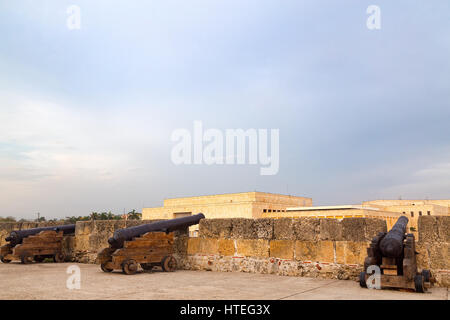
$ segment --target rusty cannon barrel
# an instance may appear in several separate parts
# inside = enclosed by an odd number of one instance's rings
[[[403,250],[403,243],[405,236],[407,226],[408,222],[408,218],[405,216],[401,216],[392,228],[380,242],[380,250],[383,256],[393,258],[397,258],[402,256]]]
[[[71,224],[69,225],[62,225],[54,227],[53,231],[54,230],[58,232],[62,230],[64,235],[70,234],[74,234],[75,232],[75,224]]]
[[[122,248],[125,241],[131,240],[135,237],[137,237],[149,232],[164,232],[168,233],[177,230],[181,230],[193,225],[198,224],[201,219],[206,217],[201,213],[191,216],[179,218],[168,220],[160,221],[148,224],[121,229],[114,232],[113,237],[109,238],[108,241],[110,247],[115,249]]]
[[[11,232],[9,236],[4,239],[9,242],[11,246],[15,246],[22,243],[23,239],[29,236],[37,234],[41,232],[42,231],[60,231],[55,229],[61,228],[61,230],[65,233],[63,234],[70,233],[74,233],[75,229],[75,225],[65,225],[63,226],[52,226],[46,227],[36,228],[21,230],[15,230]]]

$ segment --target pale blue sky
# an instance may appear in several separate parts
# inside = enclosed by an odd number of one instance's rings
[[[359,203],[364,200],[383,198],[450,198],[450,3],[446,1],[266,1],[262,0],[226,1],[212,0],[166,1],[19,1],[0,0],[0,216],[33,217],[37,211],[48,218],[88,214],[92,211],[111,210],[115,212],[161,205],[163,198],[254,190],[312,197],[315,205]],[[259,176],[259,166],[174,166],[170,160],[171,132],[179,127],[192,130],[193,120],[201,120],[205,128],[280,128],[280,170],[276,176]],[[81,7],[81,31],[66,28],[67,9],[72,3]],[[366,8],[373,3],[381,8],[381,30],[368,30]]]

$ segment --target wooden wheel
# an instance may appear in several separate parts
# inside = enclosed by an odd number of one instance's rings
[[[423,293],[425,292],[424,279],[422,275],[420,274],[419,274],[415,276],[414,279],[415,288],[416,292]]]
[[[125,274],[130,275],[135,274],[137,271],[138,266],[136,262],[134,260],[130,259],[129,260],[125,260],[122,264],[122,269]]]
[[[53,258],[55,263],[61,263],[65,261],[65,255],[61,252],[57,253],[56,253]]]
[[[6,259],[2,256],[0,256],[0,261],[3,263],[9,263],[13,260]]]
[[[143,270],[147,271],[151,271],[153,268],[153,266],[151,264],[147,263],[141,263],[140,266],[141,266]]]
[[[431,274],[430,270],[427,270],[426,269],[422,270],[422,273],[421,273],[424,279],[424,282],[430,282],[431,280]]]
[[[22,253],[21,257],[20,255],[21,263],[24,264],[29,264],[33,262],[33,256],[27,253]]]
[[[44,261],[45,259],[45,257],[43,256],[38,255],[34,256],[34,261],[40,263]]]
[[[109,260],[108,262],[102,263],[101,266],[101,270],[104,272],[109,273],[113,271],[113,270],[114,269],[109,266],[110,262]]]
[[[167,272],[171,272],[175,271],[177,267],[177,263],[176,259],[172,256],[171,255],[169,256],[165,256],[162,261],[161,264],[163,271]]]
[[[366,288],[367,288],[366,279],[366,272],[361,272],[359,276],[359,283],[361,287]]]

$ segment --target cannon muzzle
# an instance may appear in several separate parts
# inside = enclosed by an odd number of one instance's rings
[[[397,258],[402,256],[403,250],[403,242],[405,237],[406,229],[408,222],[408,218],[405,216],[401,216],[392,228],[380,242],[380,249],[383,256],[393,258]]]
[[[125,241],[131,240],[135,237],[140,236],[148,232],[164,232],[168,233],[177,230],[182,230],[188,227],[199,223],[199,221],[206,217],[201,213],[191,216],[161,221],[156,222],[128,228],[120,229],[114,232],[113,237],[109,238],[108,242],[111,248],[116,248],[114,249],[122,248]]]
[[[60,232],[58,231],[63,231],[63,233],[64,235],[69,234],[74,234],[75,232],[75,224],[70,224],[72,225],[61,225],[54,228],[55,231]]]

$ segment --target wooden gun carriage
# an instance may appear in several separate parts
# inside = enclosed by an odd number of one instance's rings
[[[419,273],[417,267],[417,262],[416,255],[418,254],[415,250],[415,238],[413,234],[405,234],[408,218],[401,216],[389,233],[381,232],[371,241],[370,247],[367,250],[368,255],[365,260],[364,265],[364,271],[360,273],[359,283],[361,287],[367,287],[367,281],[369,276],[368,269],[371,266],[377,266],[380,270],[380,282],[381,288],[392,288],[413,289],[417,292],[425,292],[427,288],[431,286],[431,272],[428,270],[423,270]]]
[[[105,272],[112,272],[113,270],[120,269],[126,274],[130,275],[136,273],[138,269],[139,264],[143,270],[151,270],[156,266],[161,266],[163,271],[170,272],[175,271],[177,267],[177,262],[173,255],[173,243],[174,241],[173,232],[168,234],[161,232],[149,232],[131,241],[125,241],[123,248],[116,249],[112,248],[104,248],[98,255],[97,260],[101,265],[101,269]]]
[[[64,262],[65,258],[66,258],[62,248],[63,231],[47,230],[39,232],[38,234],[28,236],[22,240],[22,243],[15,245],[9,243],[1,247],[0,248],[0,258],[3,263],[8,263],[15,260],[19,260],[24,264],[28,264],[34,262],[42,262],[46,258],[52,258],[56,262]]]
[[[117,269],[121,269],[126,274],[133,274],[137,272],[139,264],[143,270],[150,270],[156,266],[161,266],[163,271],[170,272],[176,270],[177,266],[177,262],[173,254],[174,235],[173,231],[180,230],[185,230],[192,225],[198,224],[200,220],[204,218],[204,214],[201,213],[191,216],[162,221],[121,229],[115,231],[113,237],[108,239],[109,247],[102,250],[97,257],[97,263],[101,264],[101,269],[105,272],[111,272]]]

